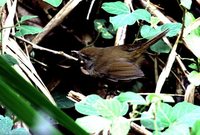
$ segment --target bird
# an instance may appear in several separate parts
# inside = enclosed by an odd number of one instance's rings
[[[127,44],[118,46],[100,47],[86,47],[76,52],[82,64],[80,68],[83,73],[94,77],[101,78],[109,80],[113,82],[123,81],[127,81],[145,77],[144,76],[144,72],[141,69],[141,64],[144,60],[143,53],[152,45],[164,37],[168,32],[168,30],[164,30],[164,31],[154,37],[146,42],[139,45],[135,44]]]

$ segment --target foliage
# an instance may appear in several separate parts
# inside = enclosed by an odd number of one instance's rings
[[[146,103],[143,97],[142,97],[138,94],[131,92],[124,92],[126,93],[122,93],[118,96],[112,99],[103,99],[97,95],[92,94],[88,96],[83,100],[82,101],[75,104],[75,108],[78,112],[88,116],[83,117],[76,120],[77,123],[84,128],[87,132],[92,133],[97,133],[101,131],[102,130],[109,129],[111,132],[111,134],[119,134],[123,135],[127,134],[130,128],[130,120],[124,117],[123,117],[128,111],[128,104],[141,105],[145,105]]]
[[[103,3],[102,8],[103,9],[108,13],[116,15],[117,16],[111,17],[109,19],[114,28],[114,30],[116,30],[120,27],[128,25],[132,25],[136,23],[137,21],[141,20],[145,21],[149,23],[152,23],[150,27],[149,25],[143,25],[141,28],[140,32],[142,37],[148,39],[158,34],[167,29],[169,29],[169,31],[167,35],[168,37],[172,37],[176,35],[180,30],[182,25],[179,23],[170,23],[159,26],[155,29],[151,26],[154,26],[156,25],[158,21],[152,21],[151,16],[151,15],[147,10],[143,9],[136,9],[135,11],[131,12],[128,6],[124,3],[120,1],[116,1],[118,2],[107,2]],[[169,53],[170,49],[170,47],[166,45],[166,43],[161,40],[150,47],[151,50],[159,54],[160,53]],[[104,21],[100,23],[99,28],[100,29],[96,29],[97,27],[96,25],[95,29],[98,31],[101,31],[103,35],[104,33],[105,30],[105,35],[109,35],[108,36],[104,36],[102,35],[103,38],[111,37],[107,30],[103,27],[105,23],[105,21]]]
[[[43,31],[42,28],[34,26],[25,25],[23,24],[25,21],[38,17],[36,16],[31,16],[27,15],[29,16],[22,16],[18,23],[16,24],[16,28],[17,30],[15,35],[18,36],[22,36],[31,34],[35,34],[39,33]]]
[[[42,0],[44,1],[55,7],[58,7],[62,2],[62,0]]]
[[[5,117],[1,115],[0,116],[0,134],[3,135],[7,135],[5,134],[12,135],[29,135],[29,133],[23,128],[18,128],[12,129],[13,125],[13,119],[12,121],[9,117]]]
[[[45,131],[48,131],[48,133],[57,134],[62,134],[55,128],[45,119],[44,118],[42,114],[45,113],[52,117],[52,118],[58,122],[73,133],[78,134],[86,134],[80,127],[76,125],[72,119],[67,115],[48,101],[48,99],[29,83],[24,80],[20,75],[16,73],[16,71],[12,68],[10,66],[4,59],[8,58],[6,57],[2,58],[2,55],[0,58],[0,99],[1,103],[11,110],[16,116],[22,120],[36,133],[40,133],[42,132],[41,128],[45,128],[44,132]],[[32,105],[37,108],[37,112],[32,106],[29,105]],[[11,60],[9,56],[9,61]],[[42,126],[45,124],[47,126]]]
[[[180,4],[185,7],[185,8],[190,9],[192,4],[192,0],[180,0]]]
[[[1,0],[0,3],[0,8],[2,5],[2,7],[6,4],[6,0]]]
[[[125,92],[117,96],[112,99],[103,99],[96,95],[89,95],[83,100],[75,104],[75,108],[78,112],[87,116],[77,119],[76,122],[85,129],[88,133],[97,133],[103,130],[109,130],[113,134],[119,134],[123,135],[127,134],[130,129],[130,123],[134,121],[135,118],[128,119],[123,116],[128,113],[128,104],[135,106],[141,105],[154,104],[149,111],[142,112],[140,119],[141,124],[148,129],[152,130],[157,134],[170,134],[185,133],[189,135],[189,128],[191,128],[195,122],[200,119],[199,110],[200,112],[200,107],[186,102],[182,102],[178,103],[173,107],[166,103],[160,101],[171,102],[175,101],[169,96],[165,95],[151,94],[147,96],[146,101],[138,94],[131,92]],[[134,109],[132,113],[136,112]],[[185,128],[181,130],[180,128]]]
[[[136,21],[140,20],[144,20],[148,22],[150,22],[150,16],[151,16],[149,12],[143,9],[138,9],[133,12],[131,12],[127,5],[125,3],[119,1],[115,2],[108,2],[103,3],[102,8],[103,9],[107,12],[113,14],[117,15],[113,17],[110,17],[110,21],[112,24],[115,30],[122,26],[129,25],[133,25]]]
[[[115,33],[111,25],[107,28],[106,29],[105,22],[107,22],[103,19],[98,19],[94,20],[94,27],[97,32],[101,33],[101,36],[106,39],[111,39],[114,37],[111,35]]]
[[[192,127],[195,122],[196,121],[200,119],[200,113],[199,115],[200,107],[186,102],[179,102],[173,107],[168,104],[164,103],[158,103],[155,108],[157,110],[152,110],[147,112],[143,112],[141,118],[142,118],[141,123],[144,126],[149,129],[154,130],[156,131],[154,132],[161,132],[162,130],[162,134],[172,134],[172,135],[184,133],[189,135],[189,128]],[[151,119],[147,119],[151,117],[153,118]],[[180,127],[182,127],[181,131],[180,128]],[[155,115],[155,119],[154,117]]]

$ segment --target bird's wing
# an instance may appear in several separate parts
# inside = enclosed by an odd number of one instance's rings
[[[142,71],[138,65],[128,61],[125,59],[122,58],[118,59],[114,61],[113,61],[105,67],[103,67],[104,71],[101,73],[104,73],[104,75],[101,75],[109,79],[110,80],[114,81],[125,80],[131,80],[143,77],[144,75],[143,71]]]

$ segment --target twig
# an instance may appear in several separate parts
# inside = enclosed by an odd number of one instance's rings
[[[53,17],[47,25],[43,28],[43,32],[39,33],[32,41],[34,44],[38,44],[51,30],[57,26],[62,23],[65,18],[82,0],[70,0],[57,14]],[[29,48],[29,52],[31,49],[32,48]]]
[[[158,17],[161,21],[161,22],[165,24],[166,23],[171,23],[171,21],[166,17],[151,3],[150,3],[146,0],[140,0],[141,4],[148,9],[150,13],[151,12],[154,15]],[[177,61],[183,72],[186,76],[188,76],[188,72],[184,65],[179,56],[176,52],[176,50],[175,52],[176,46],[172,47],[174,48],[173,55]],[[157,90],[155,91],[160,92],[166,78],[168,77],[167,72],[166,73],[162,72],[164,73],[162,74],[166,76],[163,78],[162,79],[161,77],[159,78],[163,80],[160,80],[159,84],[160,83],[159,85],[158,83]],[[168,38],[164,38],[164,41],[169,43],[170,42],[166,39]],[[171,68],[168,64],[167,68],[168,68],[172,69]],[[169,58],[172,59],[172,58],[173,57]],[[166,72],[166,69],[165,70]]]
[[[141,134],[144,135],[152,135],[152,133],[144,128],[143,128],[135,123],[131,122],[131,127]]]
[[[54,54],[60,55],[65,57],[65,58],[73,60],[78,61],[78,59],[72,56],[67,54],[62,51],[57,51],[42,47],[35,44],[25,39],[20,37],[15,37],[29,44],[35,49],[36,49],[44,51],[50,52]]]

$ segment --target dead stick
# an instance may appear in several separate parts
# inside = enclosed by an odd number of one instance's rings
[[[70,0],[57,14],[53,17],[47,25],[43,28],[43,32],[39,33],[32,41],[32,43],[37,44],[48,34],[51,30],[57,26],[62,23],[65,18],[72,10],[73,9],[79,4],[79,2],[83,1],[81,0]],[[29,48],[29,51],[33,48],[30,46],[32,48]]]

